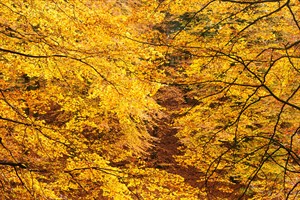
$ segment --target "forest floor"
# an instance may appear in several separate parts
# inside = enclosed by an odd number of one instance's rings
[[[185,179],[185,181],[193,187],[199,187],[199,183],[197,181],[200,176],[204,176],[196,168],[192,167],[187,168],[182,166],[175,160],[175,156],[183,155],[180,149],[185,147],[180,142],[176,135],[178,131],[178,127],[174,127],[173,123],[176,118],[176,112],[182,108],[188,107],[194,105],[187,104],[184,99],[184,93],[179,89],[175,87],[167,87],[162,89],[157,93],[156,98],[157,102],[163,107],[165,108],[165,113],[164,118],[157,122],[157,125],[151,134],[159,140],[155,143],[154,148],[150,150],[150,158],[148,161],[148,167],[160,168],[170,173],[179,175]]]
[[[179,116],[176,114],[180,109],[194,106],[196,102],[192,100],[187,102],[186,94],[184,90],[176,87],[164,87],[156,94],[156,100],[161,106],[165,108],[165,116],[161,120],[157,122],[157,127],[153,130],[151,134],[158,139],[153,148],[149,150],[150,156],[146,160],[148,168],[149,167],[161,169],[173,174],[183,177],[186,183],[195,188],[203,189],[205,186],[207,193],[207,199],[239,199],[238,192],[243,186],[235,183],[230,184],[216,181],[211,181],[207,184],[205,181],[199,182],[199,179],[204,178],[205,174],[199,171],[194,167],[190,167],[186,168],[176,161],[175,157],[183,154],[184,146],[176,136],[177,133],[180,127],[174,127],[173,121]],[[233,192],[225,192],[218,189],[224,186],[229,187]],[[245,196],[241,199],[246,199],[249,197]]]

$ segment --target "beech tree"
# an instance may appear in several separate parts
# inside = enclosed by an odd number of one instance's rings
[[[132,48],[132,42],[125,39],[122,35],[135,24],[135,19],[129,15],[131,7],[122,2],[76,1],[7,1],[1,3],[1,115],[1,179],[3,196],[8,199],[53,199],[78,198],[97,199],[99,195],[110,196],[121,199],[129,195],[129,190],[119,178],[124,176],[124,172],[108,164],[110,160],[117,162],[145,152],[153,138],[147,133],[147,128],[152,122],[152,115],[159,113],[158,106],[151,97],[158,89],[157,85],[134,76],[134,65],[126,62],[139,62],[136,54],[140,47]]]
[[[115,0],[95,1],[91,0],[11,1],[3,0],[0,4],[0,97],[0,145],[1,197],[8,199],[196,199],[295,199],[299,198],[300,148],[300,75],[299,60],[300,28],[299,1],[293,0],[219,0],[190,1],[172,0],[159,1]],[[177,166],[194,168],[200,175],[196,178],[199,186],[193,187],[181,176],[160,168],[148,167],[147,158],[150,150],[160,140],[152,133],[166,117],[171,117],[174,121],[164,123],[179,130],[176,135],[181,144],[181,154],[176,156]],[[176,87],[184,93],[185,105],[176,110],[168,111],[154,99],[161,87]]]
[[[155,44],[165,46],[167,54],[171,58],[158,67],[163,68],[167,78],[161,80],[164,84],[181,86],[187,91],[189,96],[198,101],[193,106],[178,113],[181,117],[177,121],[178,126],[183,128],[177,135],[187,148],[183,150],[184,155],[177,157],[178,162],[182,162],[186,165],[195,167],[206,175],[199,180],[205,183],[207,196],[213,198],[211,191],[212,183],[219,182],[219,191],[239,192],[239,198],[247,197],[273,199],[271,198],[289,199],[296,198],[299,194],[299,63],[299,2],[293,1],[204,1],[200,2],[193,1],[183,4],[176,2],[164,2],[159,6],[162,12],[167,13],[165,20],[157,30],[166,36],[166,40],[161,40]],[[243,185],[238,191],[232,191],[231,183]]]

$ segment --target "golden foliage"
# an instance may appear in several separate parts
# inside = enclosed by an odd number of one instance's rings
[[[113,199],[184,199],[215,198],[209,185],[215,183],[220,185],[216,195],[255,199],[298,198],[300,162],[300,121],[300,77],[299,58],[300,30],[299,1],[236,1],[232,0],[210,1],[195,1],[169,0],[161,1],[113,0],[97,1],[89,0],[9,1],[5,0],[0,3],[0,161],[2,198],[10,199],[100,199],[105,197]],[[164,117],[164,108],[177,117],[173,125],[180,128],[176,136],[183,145],[182,154],[176,156],[178,166],[193,167],[204,175],[198,179],[199,187],[192,187],[180,176],[163,169],[155,169],[144,163],[145,157],[157,139],[150,134]],[[158,96],[153,97],[162,86],[170,88]]]

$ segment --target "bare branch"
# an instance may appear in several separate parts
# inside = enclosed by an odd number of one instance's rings
[[[246,1],[230,0],[221,0],[221,2],[228,2],[240,4],[258,4],[271,2],[275,3],[273,2],[281,2],[281,0],[266,0],[250,1]]]
[[[27,168],[24,164],[20,163],[18,163],[10,161],[0,160],[0,165],[3,165],[15,167],[19,167],[23,169],[26,169]]]

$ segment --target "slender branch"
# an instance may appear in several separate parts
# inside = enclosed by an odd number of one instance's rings
[[[33,124],[23,122],[8,118],[7,118],[0,116],[0,120],[2,120],[14,123],[23,125],[28,126],[32,126]]]
[[[227,44],[229,44],[239,35],[250,27],[252,26],[261,20],[270,16],[278,12],[286,6],[287,6],[288,2],[287,2],[278,8],[274,10],[273,11],[266,14],[262,16],[258,17],[255,19],[241,30],[229,40]]]
[[[295,13],[294,15],[293,11],[290,6],[290,1],[287,5],[288,8],[292,16],[293,20],[300,31],[300,26],[297,19],[296,18]]]
[[[27,57],[32,58],[43,58],[58,57],[66,58],[69,56],[57,54],[49,55],[37,55],[27,54],[11,50],[7,49],[0,48],[0,51],[4,52],[18,55]]]
[[[27,168],[24,164],[20,163],[18,163],[10,161],[0,160],[0,165],[3,165],[15,167],[19,167],[23,169],[26,169]]]
[[[249,178],[249,181],[240,197],[238,198],[239,200],[243,199],[243,198],[248,190],[251,184],[254,180],[257,175],[261,170],[264,165],[272,156],[273,155],[282,148],[280,147],[279,147],[276,149],[271,153],[263,156],[263,158],[260,164],[252,174]]]
[[[119,94],[121,94],[120,93],[116,87],[115,84],[110,81],[103,75],[92,65],[80,58],[78,58],[66,55],[59,54],[45,55],[37,55],[27,54],[20,52],[15,51],[7,49],[0,48],[0,51],[13,54],[22,56],[32,58],[44,58],[42,59],[49,58],[57,57],[60,58],[66,58],[81,62],[82,63],[88,66],[92,69],[104,80],[113,86]]]
[[[192,16],[190,20],[185,24],[186,25],[182,27],[172,38],[173,40],[187,27],[192,21],[195,17],[195,16],[201,12],[211,4],[217,0],[213,0],[211,1],[206,4]]]
[[[259,1],[261,0],[255,1],[246,1],[230,0],[221,0],[221,2],[228,2],[240,4],[258,4],[272,2],[277,2],[277,3],[281,1],[282,0],[263,0]]]
[[[278,101],[282,103],[290,106],[298,110],[300,110],[300,106],[298,106],[289,102],[287,101],[289,100],[284,100],[278,97],[278,96],[274,94],[270,88],[264,84],[262,86]],[[300,84],[297,89],[293,92],[292,96],[298,92],[300,88]]]
[[[288,193],[286,199],[287,200],[288,200],[290,196],[294,189],[295,189],[299,186],[297,185],[300,185],[300,181],[298,181]]]

